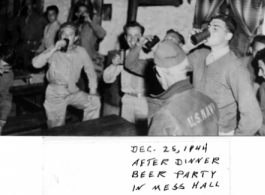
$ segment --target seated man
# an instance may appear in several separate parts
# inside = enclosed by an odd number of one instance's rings
[[[149,116],[151,117],[151,121],[148,135],[156,135],[160,136],[165,135],[169,136],[186,135],[190,135],[194,136],[199,135],[218,135],[218,124],[219,114],[217,105],[212,99],[198,91],[194,90],[193,86],[191,85],[187,75],[188,70],[186,54],[179,46],[169,41],[163,41],[158,46],[154,54],[154,61],[156,65],[157,77],[165,91],[161,94],[148,99]]]
[[[12,70],[11,69],[12,67],[15,63],[17,56],[17,55],[14,49],[8,46],[0,46],[0,134],[1,136],[2,129],[6,122],[6,120],[11,110],[12,106],[12,96],[9,92],[10,87],[13,85],[14,79],[14,75]]]
[[[67,105],[70,105],[83,110],[83,121],[98,118],[100,113],[100,106],[101,106],[99,98],[96,94],[98,84],[94,66],[89,56],[83,47],[76,45],[76,42],[79,37],[77,26],[71,22],[66,22],[60,27],[59,34],[60,40],[56,42],[55,46],[52,46],[33,59],[32,63],[35,68],[40,68],[44,66],[48,63],[49,64],[49,68],[47,72],[47,77],[49,84],[46,90],[46,95],[44,105],[48,121],[48,127],[54,127],[64,125],[65,121]],[[83,67],[89,80],[89,94],[86,93],[80,90],[76,85]],[[65,47],[66,47],[64,51],[60,50]],[[67,38],[69,43],[67,48]]]

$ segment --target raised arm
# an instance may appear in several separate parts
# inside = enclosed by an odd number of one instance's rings
[[[61,47],[65,46],[66,42],[63,40],[59,40],[61,41],[56,41],[58,42],[54,45],[56,46],[51,46],[51,47],[47,49],[43,52],[37,56],[32,59],[32,63],[35,68],[41,68],[46,65],[46,64],[51,57],[52,57],[53,53],[57,51],[58,49],[59,51]]]
[[[144,76],[147,69],[148,65],[152,65],[152,63],[150,63],[154,60],[150,59],[148,59],[142,60],[144,59],[139,59],[139,55],[142,48],[141,46],[135,45],[129,52],[127,56],[126,57],[125,64],[125,68],[126,68],[131,71],[135,73],[140,76]]]
[[[95,15],[94,18],[90,23],[90,25],[93,30],[95,34],[98,38],[102,39],[106,36],[106,32],[99,23],[99,16]]]
[[[101,39],[103,39],[106,35],[106,31],[101,27],[99,23],[99,19],[100,19],[98,15],[95,15],[93,19],[93,20],[90,18],[88,13],[86,13],[84,14],[85,20],[92,29],[94,33],[96,36],[97,37]]]
[[[120,55],[116,54],[112,60],[112,64],[105,69],[103,73],[103,78],[104,82],[108,83],[112,83],[116,80],[117,76],[121,73],[121,71],[123,68],[123,66],[119,64],[121,64],[121,60]]]

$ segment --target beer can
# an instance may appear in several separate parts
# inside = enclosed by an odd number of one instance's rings
[[[191,39],[191,43],[194,45],[196,45],[203,41],[204,40],[211,36],[210,31],[208,29],[204,29],[203,31],[194,35],[192,35],[190,39]]]

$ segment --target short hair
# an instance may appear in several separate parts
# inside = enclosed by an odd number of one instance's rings
[[[93,19],[94,12],[94,8],[93,3],[90,2],[92,1],[87,1],[88,3],[87,5],[81,2],[77,2],[74,9],[74,17],[76,12],[77,13],[78,12],[80,7],[84,7],[86,8],[90,18]],[[73,19],[77,19],[75,18],[77,17],[73,18]]]
[[[185,45],[185,40],[182,34],[179,33],[179,32],[172,29],[169,30],[165,33],[167,34],[172,33],[176,34],[179,38],[181,44]]]
[[[142,36],[143,35],[145,31],[145,29],[141,24],[136,21],[131,21],[127,23],[123,28],[124,33],[126,34],[127,33],[127,29],[131,27],[139,27],[141,31]]]
[[[47,14],[48,12],[49,11],[55,11],[55,12],[58,16],[59,11],[58,7],[55,5],[50,5],[52,6],[48,6],[46,10]]]
[[[17,58],[17,53],[15,49],[13,47],[5,45],[1,45],[3,46],[0,46],[0,59],[5,62],[9,64],[11,67],[15,65]]]
[[[232,33],[234,35],[235,32],[237,27],[236,22],[230,15],[224,14],[221,14],[217,15],[213,17],[212,17],[210,21],[212,21],[214,19],[219,19],[223,21],[226,25],[228,31]]]
[[[76,23],[72,22],[67,22],[63,23],[60,27],[59,32],[59,39],[61,37],[62,31],[63,29],[67,27],[72,27],[70,28],[74,29],[75,33],[75,36],[78,36],[79,35],[78,31],[78,27]]]
[[[254,37],[250,46],[252,46],[253,47],[255,43],[259,42],[260,43],[265,44],[265,35],[258,35]]]

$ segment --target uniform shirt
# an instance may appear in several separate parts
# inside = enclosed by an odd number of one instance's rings
[[[247,70],[243,68],[241,62],[231,50],[206,66],[206,58],[211,51],[207,49],[199,49],[188,55],[190,66],[193,71],[193,82],[195,89],[205,94],[213,99],[217,104],[220,112],[219,131],[226,133],[236,129],[235,135],[254,135],[261,125],[262,121],[262,115],[250,80],[250,76]],[[240,117],[239,123],[237,117],[237,111],[239,111]]]
[[[44,37],[43,41],[45,49],[49,48],[49,47],[54,45],[55,38],[57,33],[60,28],[60,24],[57,20],[53,22],[53,23],[46,25],[44,32]]]
[[[85,22],[84,24],[81,24],[80,39],[80,46],[84,47],[91,58],[93,58],[96,52],[96,50],[95,45],[98,39],[102,39],[105,37],[106,33],[106,32],[98,23],[98,17],[96,16],[94,16],[94,18],[92,22],[90,23]]]
[[[121,91],[125,93],[141,93],[145,94],[145,82],[143,77],[137,76],[130,73],[124,69],[123,65],[117,65],[119,66],[114,65],[110,65],[109,67],[104,70],[103,74],[103,78],[106,83],[113,83],[116,79],[119,74],[121,74]]]
[[[64,85],[68,86],[69,91],[73,93],[78,90],[76,84],[80,76],[81,68],[82,70],[83,66],[89,80],[89,88],[97,88],[97,77],[94,68],[93,64],[85,49],[83,47],[77,46],[73,49],[69,50],[65,53],[63,52],[57,51],[51,55],[49,52],[53,47],[53,46],[39,55],[35,57],[32,61],[34,67],[39,68],[43,67],[48,61],[49,65],[49,69],[47,73],[47,78],[50,83],[58,85]]]
[[[60,23],[58,21],[54,21],[54,22],[47,25],[46,26],[44,30],[44,36],[42,40],[42,43],[37,51],[39,52],[37,53],[39,53],[50,47],[54,45],[55,41],[55,38],[59,29],[60,29]]]

